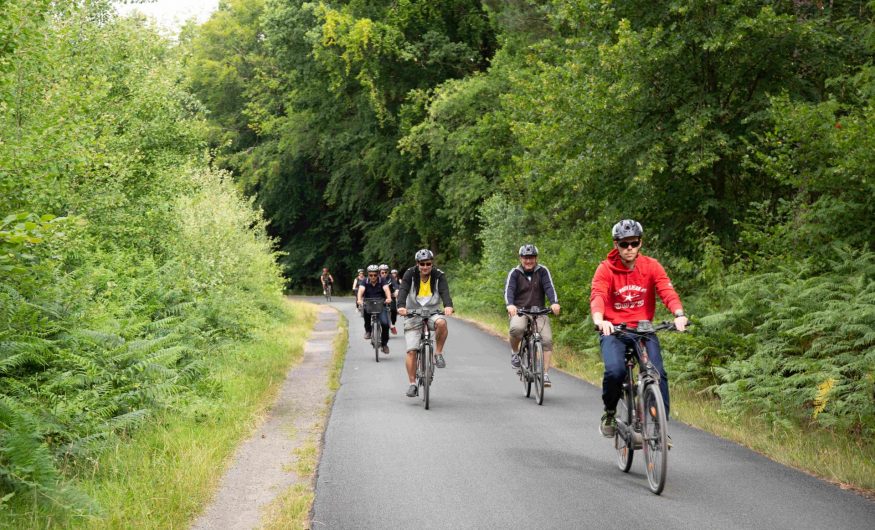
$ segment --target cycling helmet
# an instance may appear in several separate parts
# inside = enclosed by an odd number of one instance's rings
[[[415,261],[417,262],[434,259],[433,253],[428,249],[422,249],[417,251],[415,255]]]
[[[365,272],[364,269],[359,268],[358,270],[357,268],[357,273],[363,273]]]
[[[630,219],[626,219],[620,221],[613,226],[612,231],[613,240],[618,240],[630,237],[641,237],[643,233],[643,229],[640,223]]]
[[[539,252],[536,246],[532,244],[525,244],[519,248],[519,257],[525,257],[538,256]]]
[[[378,272],[379,271],[379,267],[375,264],[371,264],[373,265],[369,265],[367,268],[368,273],[374,272]]]
[[[381,271],[385,270],[387,271],[389,270],[389,266],[386,264],[382,264],[379,266],[379,270]]]
[[[397,269],[393,269],[389,272],[392,274],[397,274],[398,272],[398,270]]]

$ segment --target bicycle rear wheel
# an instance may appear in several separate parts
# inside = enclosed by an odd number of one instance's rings
[[[332,286],[329,284],[326,288],[325,292],[326,298],[328,302],[331,302],[332,292]]]
[[[667,444],[666,414],[661,393],[656,383],[651,383],[646,386],[642,397],[644,406],[643,425],[643,447],[645,463],[650,490],[656,494],[661,494],[665,484],[667,471],[667,455],[668,451]]]
[[[422,366],[423,380],[422,386],[423,388],[423,394],[422,398],[424,402],[425,409],[428,410],[430,406],[430,386],[432,378],[433,364],[433,353],[430,343],[423,346],[422,356],[423,368]]]
[[[616,407],[616,418],[618,425],[614,441],[615,448],[617,452],[617,466],[624,472],[628,472],[631,467],[634,455],[634,443],[629,436],[628,440],[621,432],[619,425],[621,422],[629,430],[633,429],[632,410],[633,404],[631,392],[631,388],[627,383],[622,392],[621,397]]]
[[[535,391],[535,398],[538,405],[542,405],[544,398],[544,355],[542,345],[539,341],[533,341],[532,354],[532,368]]]
[[[378,364],[380,360],[379,356],[380,352],[381,330],[381,325],[379,319],[372,315],[371,320],[372,325],[371,328],[372,332],[371,337],[371,343],[373,347],[375,356],[376,361]]]
[[[520,358],[520,374],[524,387],[525,397],[530,397],[532,388],[531,368],[531,358],[527,344],[525,340],[521,343],[519,356]]]

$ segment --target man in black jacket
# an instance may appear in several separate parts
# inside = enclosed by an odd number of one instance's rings
[[[508,275],[505,288],[506,308],[510,317],[509,336],[512,353],[511,363],[514,368],[520,368],[519,346],[525,331],[528,317],[517,314],[517,308],[530,309],[534,307],[544,307],[545,298],[550,300],[552,313],[558,315],[560,311],[558,299],[549,270],[538,263],[538,249],[532,244],[525,244],[519,248],[520,265],[511,270]],[[548,315],[537,316],[538,328],[541,333],[544,355],[544,387],[551,387],[551,382],[547,373],[550,367],[552,351],[552,332]]]
[[[434,255],[429,249],[421,249],[414,255],[417,265],[408,269],[403,276],[397,297],[398,315],[406,316],[407,308],[438,309],[442,301],[444,306],[443,315],[434,315],[428,319],[428,327],[435,330],[436,344],[435,366],[442,369],[446,366],[443,349],[448,333],[445,316],[453,315],[453,306],[446,277],[442,271],[433,267]],[[422,319],[405,319],[405,336],[407,351],[406,367],[410,384],[406,396],[415,397],[419,394],[415,378],[416,370],[416,357],[421,333]]]

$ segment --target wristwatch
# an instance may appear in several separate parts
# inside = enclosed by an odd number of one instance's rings
[[[685,315],[684,311],[682,310],[678,310],[674,312],[674,316],[678,318],[680,317],[684,317]]]

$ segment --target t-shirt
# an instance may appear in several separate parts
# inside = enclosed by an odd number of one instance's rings
[[[419,289],[418,293],[416,297],[417,302],[421,304],[426,304],[432,297],[432,292],[430,282],[430,278],[423,282],[420,275],[419,282]]]
[[[363,298],[377,298],[385,300],[386,296],[382,286],[386,285],[382,279],[378,278],[375,286],[369,280],[365,280],[361,285],[363,285],[365,290],[364,293]]]

